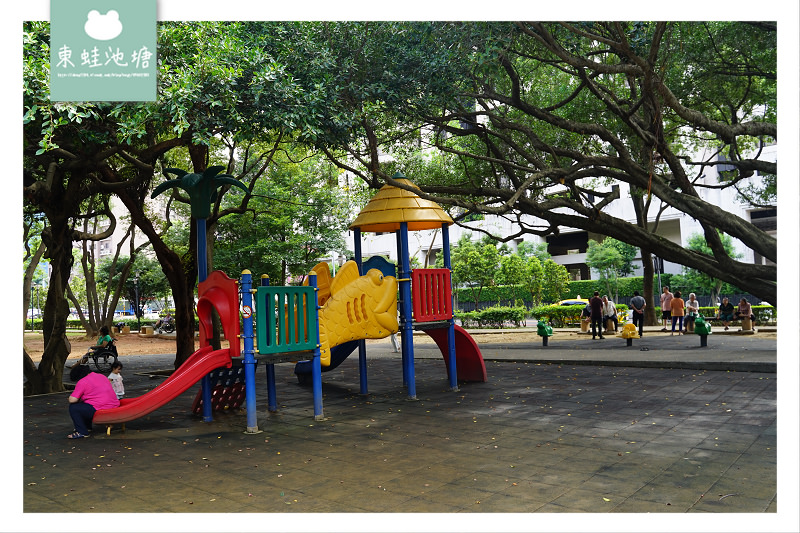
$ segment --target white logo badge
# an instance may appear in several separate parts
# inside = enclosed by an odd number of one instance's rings
[[[105,41],[113,39],[117,37],[121,34],[123,26],[119,19],[119,13],[115,10],[109,10],[107,14],[102,16],[98,10],[91,10],[88,14],[84,29],[88,36],[96,40]]]

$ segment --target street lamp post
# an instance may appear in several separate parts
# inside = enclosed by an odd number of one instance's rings
[[[137,319],[137,331],[141,331],[140,318],[139,290],[139,279],[138,274],[134,277],[135,293],[135,312]]]
[[[30,323],[31,331],[35,330],[34,329],[33,324],[34,315],[33,310],[33,294],[34,286],[35,285],[31,284],[31,290],[30,305],[31,325]]]

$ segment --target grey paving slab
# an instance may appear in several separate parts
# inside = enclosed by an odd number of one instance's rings
[[[75,441],[64,439],[71,429],[64,393],[23,399],[23,513],[32,520],[56,513],[134,513],[134,519],[152,513],[268,513],[272,515],[366,513],[373,517],[400,515],[396,526],[415,513],[444,513],[468,525],[472,513],[513,513],[521,525],[543,523],[531,516],[561,513],[737,513],[764,513],[761,523],[777,531],[772,521],[789,502],[778,503],[777,397],[778,375],[763,363],[777,363],[776,347],[758,339],[720,339],[704,356],[720,354],[719,363],[741,343],[754,371],[679,368],[687,353],[700,360],[692,338],[670,339],[653,335],[647,357],[661,353],[660,366],[635,360],[621,339],[607,339],[604,348],[589,339],[553,340],[548,347],[482,343],[489,378],[487,383],[460,383],[458,392],[449,390],[443,359],[420,342],[416,364],[417,401],[407,400],[399,359],[380,343],[370,347],[368,363],[370,394],[360,395],[357,360],[353,357],[323,377],[325,420],[314,422],[311,390],[297,384],[290,365],[276,365],[279,412],[267,413],[265,369],[257,370],[258,423],[261,433],[247,435],[245,411],[225,411],[208,423],[189,413],[195,389],[147,416],[106,434],[98,427],[91,438]],[[165,379],[148,373],[171,366],[172,355],[131,357],[124,361],[126,389],[132,397],[147,392]]]

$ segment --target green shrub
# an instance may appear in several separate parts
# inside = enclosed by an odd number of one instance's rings
[[[124,323],[129,326],[132,330],[136,330],[139,323],[142,326],[152,326],[158,321],[155,319],[148,319],[142,318],[140,322],[134,317],[128,316],[122,318],[114,318],[111,324],[115,326],[119,323]],[[83,325],[79,319],[68,319],[66,322],[66,329],[83,329]],[[42,330],[42,318],[35,318],[33,321],[33,330]],[[30,331],[31,327],[31,320],[27,319],[25,327],[25,331]],[[195,314],[195,321],[198,321],[196,313]],[[165,314],[160,314],[161,317],[166,316],[166,312]]]
[[[503,285],[486,287],[481,290],[481,302],[514,302],[518,300],[523,300],[527,306],[532,306],[531,296],[525,287],[521,285]],[[567,292],[563,294],[561,299],[574,299],[579,295],[583,298],[588,298],[597,290],[601,295],[607,293],[607,288],[603,280],[579,280],[569,282]],[[631,297],[636,290],[643,294],[643,276],[621,278],[617,279],[618,293],[620,297]],[[457,300],[461,302],[471,302],[473,298],[470,288],[458,288],[454,290]],[[662,285],[669,286],[673,274],[661,274]]]
[[[592,295],[594,291],[598,291],[601,295],[606,294],[607,288],[603,280],[586,280],[570,281],[568,293],[561,298],[565,299],[576,298],[579,294],[583,298],[588,298]],[[643,276],[631,276],[633,277],[619,278],[617,281],[618,293],[620,297],[628,297],[632,296],[635,290],[643,294]],[[661,279],[662,285],[670,286],[672,274],[662,274]],[[653,290],[657,292],[657,285]]]
[[[549,322],[555,327],[566,327],[580,322],[580,317],[585,305],[560,306],[556,305],[545,305],[531,309],[530,316],[538,320],[543,320]]]
[[[544,320],[550,323],[555,327],[572,327],[580,323],[581,315],[585,305],[560,306],[556,305],[546,305],[531,309],[530,316],[538,320]],[[617,312],[620,324],[624,324],[627,320],[628,306],[624,304],[616,304]]]
[[[454,317],[460,320],[462,327],[466,328],[466,329],[478,327],[478,322],[477,318],[480,312],[478,311],[464,311],[466,312],[454,311]]]
[[[755,316],[756,322],[760,324],[775,324],[777,321],[777,308],[773,306],[752,305],[752,311]]]
[[[505,324],[510,323],[516,327],[520,327],[525,318],[526,312],[524,307],[506,307],[496,306],[477,311],[465,312],[456,312],[454,316],[461,321],[463,327],[468,328],[472,327],[491,328],[503,328]]]

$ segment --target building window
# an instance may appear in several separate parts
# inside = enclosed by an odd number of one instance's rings
[[[585,253],[588,246],[588,232],[575,232],[571,233],[564,233],[557,235],[551,235],[546,237],[548,253],[552,256],[568,255],[571,250],[578,250],[578,253]]]
[[[102,257],[111,254],[111,242],[108,240],[98,242],[98,255]]]
[[[768,232],[777,230],[777,208],[773,208],[769,209],[765,209],[752,211],[750,213],[750,219],[752,224],[763,231]]]

